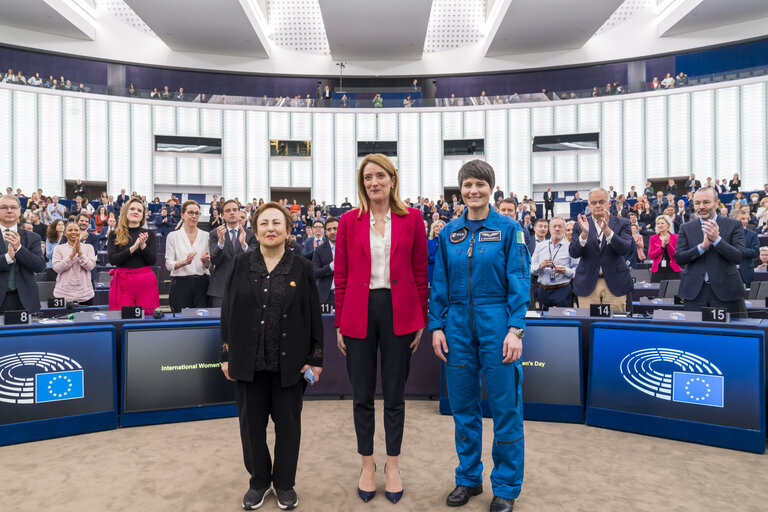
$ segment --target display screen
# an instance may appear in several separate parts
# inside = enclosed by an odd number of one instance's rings
[[[463,156],[484,155],[484,139],[462,139],[460,140],[444,140],[444,156],[454,156],[461,155]]]
[[[537,325],[533,322],[528,322],[525,331],[523,357],[523,403],[537,403],[579,405],[583,404],[582,395],[581,331],[578,326]]]
[[[588,407],[632,413],[632,421],[636,423],[638,414],[751,430],[759,430],[764,407],[763,398],[764,386],[761,332],[730,329],[677,328],[663,325],[664,330],[623,325],[609,327],[599,324],[593,324]]]
[[[222,141],[220,138],[180,136],[155,135],[155,151],[160,153],[183,154],[208,155],[221,155]]]
[[[595,150],[599,149],[599,132],[592,133],[571,134],[538,136],[534,136],[532,148],[532,152],[550,152],[582,150]]]
[[[364,157],[370,154],[379,153],[389,157],[397,157],[397,141],[357,141],[357,153],[358,157]]]
[[[59,327],[55,329],[6,331],[0,332],[0,425],[115,411],[114,328],[109,326],[92,328],[72,327]]]
[[[125,328],[123,339],[123,413],[173,409],[234,403],[234,383],[225,379],[219,363],[220,329],[217,325],[208,326],[177,328]]]

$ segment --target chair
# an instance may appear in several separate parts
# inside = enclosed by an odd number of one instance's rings
[[[680,280],[664,280],[660,282],[659,298],[674,298],[675,295],[678,295],[680,284]]]
[[[757,300],[765,300],[768,296],[768,282],[764,281],[758,282],[753,281],[752,288],[758,288],[758,289],[753,298]],[[751,293],[751,288],[750,291]]]
[[[37,284],[38,288],[38,292],[40,301],[47,301],[52,298],[54,298],[53,292],[56,284],[54,281],[38,281]]]
[[[630,269],[630,273],[633,278],[635,278],[635,282],[651,282],[651,276],[650,269],[643,269],[639,268],[637,269]]]

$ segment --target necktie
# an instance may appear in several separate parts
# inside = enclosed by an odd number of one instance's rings
[[[16,290],[15,281],[15,261],[9,265],[8,291],[12,291]],[[4,232],[7,233],[10,231],[7,227]],[[7,248],[7,242],[6,244],[6,250]]]
[[[238,233],[237,229],[233,229],[230,231],[230,235],[232,247],[235,252],[239,244],[238,243]]]

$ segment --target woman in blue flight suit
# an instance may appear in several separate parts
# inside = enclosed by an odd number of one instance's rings
[[[498,213],[488,205],[495,182],[495,175],[491,166],[479,159],[463,164],[458,177],[463,201],[468,207],[462,215],[445,226],[440,233],[433,278],[429,316],[429,328],[433,333],[433,348],[437,356],[446,363],[447,387],[455,424],[455,442],[459,460],[455,474],[456,488],[447,496],[447,506],[460,506],[482,491],[482,422],[480,373],[484,375],[487,395],[494,422],[493,469],[491,479],[494,495],[490,508],[492,512],[510,512],[520,491],[523,478],[524,452],[522,405],[522,370],[521,359],[525,320],[530,298],[530,258],[521,226],[517,221]]]

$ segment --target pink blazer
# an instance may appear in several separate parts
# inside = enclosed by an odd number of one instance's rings
[[[651,271],[653,273],[658,272],[661,259],[662,259],[663,250],[661,244],[660,238],[658,234],[653,234],[649,240],[649,250],[648,257],[653,260]],[[678,236],[677,234],[670,234],[670,240],[666,247],[670,262],[670,268],[676,272],[681,272],[681,267],[676,262],[674,258]]]
[[[428,318],[427,295],[427,278],[428,256],[426,234],[420,210],[408,208],[409,214],[401,216],[393,213],[391,221],[390,277],[393,310],[394,332],[398,336],[412,333],[424,327]],[[335,324],[343,335],[358,338],[365,338],[367,334],[368,298],[371,268],[370,229],[370,212],[358,216],[358,208],[342,215],[338,228],[334,265],[335,301]]]

